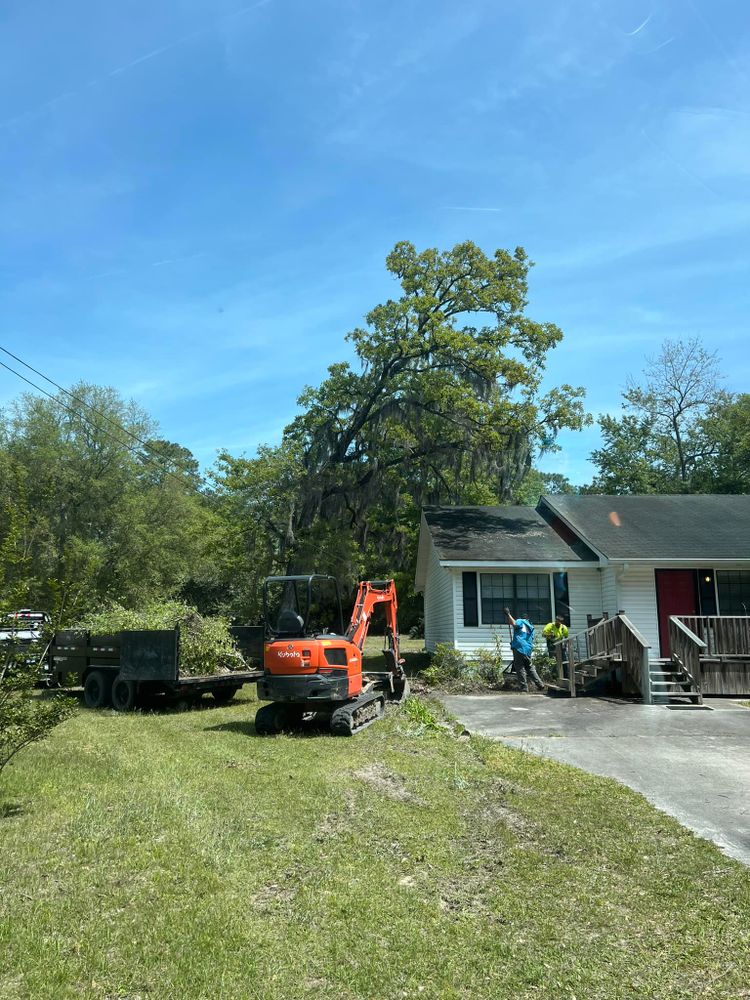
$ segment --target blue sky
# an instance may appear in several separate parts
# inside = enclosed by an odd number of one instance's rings
[[[621,384],[666,337],[699,336],[723,357],[729,389],[749,390],[748,321],[750,301],[750,12],[742,0],[539,0],[535,2],[414,0],[271,0],[247,5],[238,0],[129,0],[128,4],[89,0],[5,0],[0,13],[0,293],[4,309],[1,343],[67,385],[80,378],[114,385],[158,418],[164,435],[189,447],[207,465],[221,446],[238,453],[278,439],[303,384],[319,382],[328,364],[348,356],[343,337],[372,305],[395,292],[382,261],[397,239],[444,248],[469,237],[486,249],[524,245],[533,260],[529,315],[560,324],[566,338],[550,359],[550,379],[586,385],[592,412],[616,412]],[[541,463],[580,482],[591,477],[586,458],[599,436],[593,431],[562,436],[563,451]],[[0,369],[0,406],[24,387]]]

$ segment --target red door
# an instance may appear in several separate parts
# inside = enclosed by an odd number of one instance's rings
[[[693,615],[698,614],[697,580],[695,570],[667,570],[656,569],[655,573],[661,656],[666,657],[670,656],[670,650],[668,628],[668,620],[671,615]]]

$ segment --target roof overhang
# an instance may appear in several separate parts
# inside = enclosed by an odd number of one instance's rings
[[[528,569],[532,568],[547,569],[598,568],[601,563],[592,561],[529,561],[507,560],[503,561],[493,560],[440,560],[440,566],[447,568],[517,568]]]
[[[740,564],[746,564],[750,566],[750,557],[722,557],[718,558],[706,557],[695,557],[687,558],[683,557],[653,556],[648,558],[640,557],[617,557],[606,560],[607,564],[617,566],[633,564],[667,566],[678,564],[689,568],[703,566],[709,567],[718,566],[732,566]]]

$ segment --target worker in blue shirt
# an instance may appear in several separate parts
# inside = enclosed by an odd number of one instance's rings
[[[538,690],[544,690],[544,685],[531,661],[531,656],[533,651],[535,630],[531,622],[522,617],[514,619],[509,609],[505,608],[507,619],[512,631],[511,647],[513,652],[513,665],[522,691],[528,691],[527,673]]]

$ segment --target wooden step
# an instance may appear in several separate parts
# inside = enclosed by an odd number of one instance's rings
[[[662,702],[657,702],[656,699],[661,698],[669,699],[676,698],[697,698],[702,702],[700,691],[689,691],[673,692],[662,691],[658,692],[654,692],[653,698],[654,704],[662,704]]]

